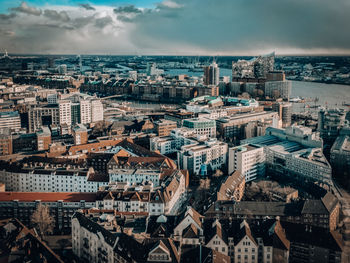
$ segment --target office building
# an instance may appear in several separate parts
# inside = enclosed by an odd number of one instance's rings
[[[267,127],[275,127],[277,128],[281,126],[280,124],[279,117],[277,112],[267,112],[264,111],[260,112],[256,112],[239,114],[233,115],[229,117],[217,119],[216,121],[218,136],[226,140],[233,141],[236,145],[241,140],[254,137],[264,135]]]
[[[183,127],[189,128],[189,129],[193,130],[195,134],[200,135],[206,135],[207,137],[214,138],[216,137],[216,124],[215,120],[213,120],[205,118],[194,118],[192,119],[185,119],[183,122]]]
[[[228,149],[228,170],[229,174],[230,174],[236,171],[240,172],[245,178],[245,182],[249,182],[258,178],[265,176],[265,156],[263,147],[260,147],[252,145],[242,145]]]
[[[278,98],[282,98],[288,101],[291,95],[292,87],[292,82],[287,80],[284,81],[269,81],[265,82],[265,96],[276,99]]]
[[[292,121],[292,104],[287,102],[277,102],[273,104],[273,110],[277,112],[278,112],[279,117],[282,122],[282,127],[284,128],[290,126]]]
[[[293,126],[282,129],[268,128],[265,136],[263,136],[247,139],[242,141],[242,144],[253,144],[264,148],[264,152],[269,173],[274,173],[278,176],[286,176],[294,180],[304,181],[308,180],[312,182],[317,182],[326,187],[333,187],[332,174],[332,168],[323,154],[322,149],[323,143],[321,138],[316,133],[312,133],[312,130],[308,128],[299,126]]]
[[[204,67],[204,84],[207,85],[215,85],[215,86],[219,85],[220,71],[218,65],[214,62],[209,66]]]
[[[54,94],[48,94],[47,97],[48,104],[57,104],[58,102],[58,97],[57,93],[52,93]]]

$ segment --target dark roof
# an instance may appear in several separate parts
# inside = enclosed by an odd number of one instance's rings
[[[263,215],[276,216],[282,216],[284,215],[285,207],[285,203],[283,202],[263,202],[249,201],[245,201],[243,202],[239,202],[234,204],[234,210],[235,214],[248,215],[258,215],[265,216]]]
[[[230,263],[230,257],[204,246],[203,245],[201,249],[199,246],[194,246],[186,245],[182,247],[181,262],[186,263],[226,263]],[[201,254],[202,261],[200,262],[200,252]]]
[[[0,220],[0,247],[2,259],[3,258],[9,257],[12,253],[15,254],[16,262],[42,262],[63,263],[63,260],[48,247],[45,242],[42,242],[40,238],[36,234],[33,230],[29,229],[25,226],[17,219],[10,219]],[[7,224],[11,224],[10,228],[5,228]]]
[[[211,220],[204,226],[205,242],[206,244],[216,235],[222,239],[227,245],[228,243],[227,235],[226,231],[226,228],[223,228],[223,227],[219,221],[214,220],[214,222],[212,222]]]
[[[305,225],[292,223],[288,222],[281,222],[281,224],[285,230],[287,238],[291,243],[291,247],[294,244],[301,243],[335,251],[342,251],[343,247],[343,242],[341,234],[337,231],[330,231],[327,229],[319,227]]]
[[[73,216],[72,218],[76,218],[79,222],[80,226],[84,227],[86,229],[91,232],[97,234],[99,231],[102,234],[107,244],[108,244],[112,247],[113,247],[117,239],[117,235],[112,233],[101,226],[97,223],[91,220],[85,216],[81,213],[80,212],[76,212]]]
[[[198,230],[196,226],[192,224],[188,225],[183,231],[182,236],[184,238],[199,238],[198,231]]]
[[[306,200],[305,202],[301,213],[304,214],[328,214],[328,212],[327,208],[326,208],[321,200]]]
[[[132,237],[126,234],[122,233],[113,233],[107,230],[102,226],[95,222],[91,220],[82,214],[77,211],[73,216],[73,218],[77,218],[81,226],[85,228],[91,232],[96,234],[100,232],[103,236],[106,242],[112,247],[114,247],[114,251],[122,257],[127,261],[130,262],[132,261],[141,262],[145,261],[145,257],[147,256],[147,252],[142,244],[138,242]]]
[[[324,205],[330,214],[332,212],[335,207],[336,207],[339,202],[337,198],[330,192],[326,192],[328,193],[322,198],[321,199]]]

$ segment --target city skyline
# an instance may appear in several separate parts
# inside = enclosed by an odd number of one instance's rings
[[[327,1],[317,1],[311,0],[299,2],[293,1],[253,1],[248,4],[243,1],[185,1],[181,0],[151,1],[75,1],[47,1],[35,0],[22,2],[18,1],[1,1],[0,16],[0,53],[6,49],[9,53],[24,54],[96,54],[129,55],[254,55],[274,51],[278,54],[307,55],[321,55],[330,54],[335,55],[350,54],[350,38],[341,31],[343,25],[349,24],[350,19],[347,15],[350,5],[346,0],[340,0],[336,5]]]

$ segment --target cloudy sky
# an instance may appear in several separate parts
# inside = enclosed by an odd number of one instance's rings
[[[347,28],[350,24],[350,0],[176,0],[98,0],[94,1],[72,0],[29,0],[24,2],[13,0],[0,0],[0,54],[5,49],[12,53],[73,54],[140,54],[205,55],[254,55],[274,51],[278,54],[350,54],[350,35]]]

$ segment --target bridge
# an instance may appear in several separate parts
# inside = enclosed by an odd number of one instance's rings
[[[125,95],[112,95],[110,96],[99,98],[101,100],[107,100],[113,98],[118,98],[125,97]]]

